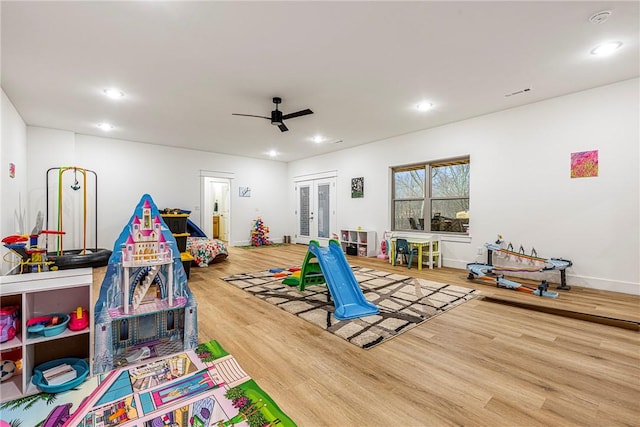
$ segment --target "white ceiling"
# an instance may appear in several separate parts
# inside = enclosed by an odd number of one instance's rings
[[[639,76],[640,59],[639,2],[452,2],[164,2],[160,1],[114,2],[2,2],[1,18],[1,86],[27,124],[114,138],[260,158],[273,149],[280,153],[276,159],[286,161],[309,157]],[[269,116],[274,95],[284,98],[280,108],[285,114],[310,107],[315,114],[285,121],[290,131],[284,133],[264,119],[232,116],[233,112]],[[611,40],[622,41],[624,47],[608,58],[598,58],[588,53],[596,44]],[[102,95],[103,89],[115,86],[125,92],[127,97],[115,102]],[[587,18],[601,10],[613,11],[607,22],[593,24]],[[414,105],[425,98],[435,105],[430,112],[416,112]],[[107,121],[116,127],[107,134],[96,127],[97,123]],[[319,145],[310,140],[317,133],[330,140]],[[509,97],[504,95],[527,88],[532,90]]]

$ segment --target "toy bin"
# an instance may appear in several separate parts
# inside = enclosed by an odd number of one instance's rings
[[[27,323],[27,332],[35,334],[50,337],[58,335],[65,331],[70,320],[70,316],[68,314],[60,313],[53,313],[46,316],[30,319]]]
[[[19,329],[19,322],[18,318],[19,306],[6,306],[0,308],[0,342],[5,342],[14,338]]]
[[[32,383],[42,391],[49,393],[57,393],[71,389],[79,385],[85,380],[89,373],[89,365],[84,359],[74,358],[63,358],[61,359],[53,360],[39,365],[34,368]],[[62,365],[69,365],[75,372],[68,381],[61,383],[49,384],[45,377],[44,373],[49,370]]]
[[[189,233],[183,233],[181,234],[175,234],[173,235],[176,240],[177,244],[177,248],[180,253],[186,252],[186,248],[187,238],[189,235]]]
[[[183,267],[184,268],[187,279],[189,279],[190,275],[190,269],[192,262],[194,259],[192,255],[186,252],[182,252],[181,255],[181,259]]]
[[[187,233],[187,222],[188,214],[161,214],[163,220],[166,224],[170,231],[175,234],[178,233]]]

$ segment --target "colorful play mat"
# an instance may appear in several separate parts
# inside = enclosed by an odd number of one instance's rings
[[[0,407],[0,426],[94,426],[128,426],[151,427],[176,426],[180,427],[233,426],[258,426],[279,424],[284,427],[296,425],[278,406],[242,369],[233,356],[229,355],[215,340],[200,345],[195,349],[175,354],[168,357],[140,363],[92,377],[76,388],[66,392],[55,394],[42,393],[2,403]]]

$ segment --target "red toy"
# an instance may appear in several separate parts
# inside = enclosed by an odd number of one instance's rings
[[[75,311],[69,314],[71,318],[67,328],[74,331],[79,331],[85,329],[89,326],[89,312],[81,307],[77,307]]]

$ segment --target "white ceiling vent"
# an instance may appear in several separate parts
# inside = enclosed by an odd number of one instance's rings
[[[591,23],[598,24],[605,22],[610,16],[613,12],[609,10],[605,10],[596,13],[589,17],[589,20]]]

